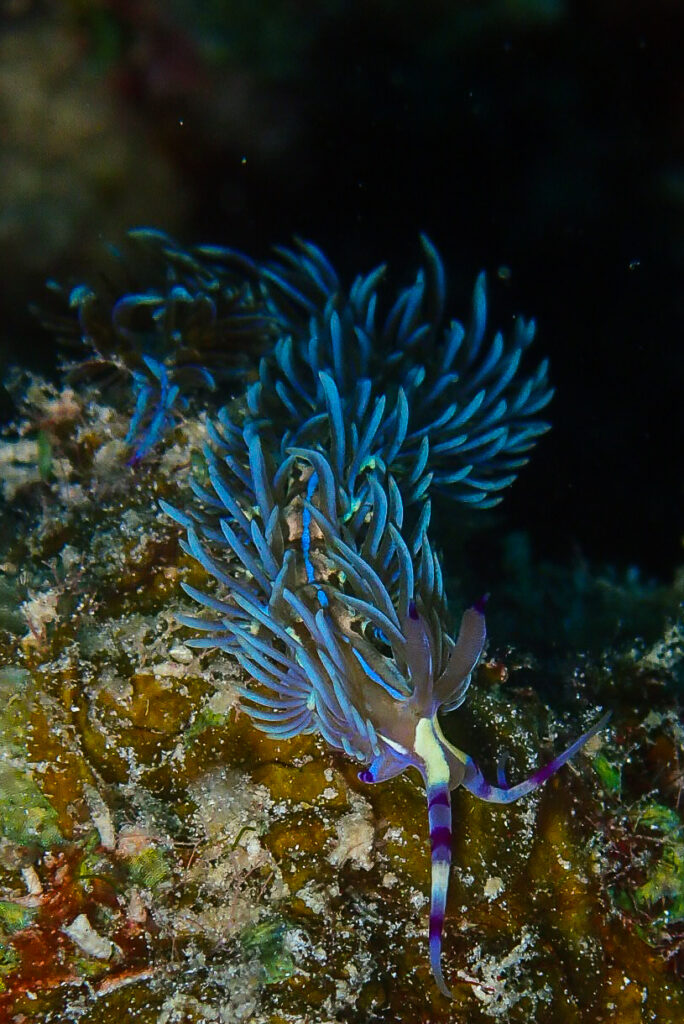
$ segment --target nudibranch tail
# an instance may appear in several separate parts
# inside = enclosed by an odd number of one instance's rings
[[[442,934],[445,915],[451,858],[451,842],[452,838],[450,790],[448,784],[439,783],[428,788],[427,794],[431,852],[431,901],[429,923],[429,947],[431,968],[437,985],[441,992],[449,998],[454,998],[443,978],[441,963]]]
[[[544,783],[578,751],[585,743],[605,726],[610,717],[610,712],[607,712],[586,732],[578,737],[568,748],[551,761],[534,772],[529,778],[514,786],[505,785],[505,778],[502,765],[497,772],[499,787],[487,783],[481,771],[472,758],[466,756],[466,767],[464,776],[461,784],[479,799],[496,803],[510,803],[532,792]]]
[[[431,849],[431,898],[429,924],[429,945],[431,969],[438,988],[448,998],[454,998],[444,980],[441,963],[442,934],[445,915],[451,858],[452,823],[450,789],[451,785],[451,772],[445,753],[439,728],[434,719],[422,718],[419,723],[416,732],[415,749],[422,763],[421,769],[424,776],[426,788]]]

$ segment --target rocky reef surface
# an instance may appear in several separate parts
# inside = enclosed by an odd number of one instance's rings
[[[496,631],[464,709],[444,722],[449,737],[474,751],[492,778],[500,750],[510,753],[509,778],[516,780],[594,720],[597,703],[614,709],[612,724],[539,792],[509,807],[489,806],[458,790],[454,800],[455,844],[445,935],[445,971],[456,996],[451,1005],[434,989],[427,957],[429,854],[422,788],[408,776],[373,788],[357,782],[357,768],[308,735],[276,744],[236,711],[239,670],[225,655],[191,651],[174,619],[181,578],[201,587],[196,564],[179,549],[178,530],[159,513],[159,498],[178,501],[188,475],[204,472],[195,454],[203,436],[202,416],[183,414],[165,446],[134,469],[126,465],[127,410],[108,405],[97,392],[18,375],[11,385],[20,413],[0,444],[0,1020],[150,1023],[251,1021],[260,1024],[397,1021],[416,1022],[673,1022],[684,1019],[684,871],[682,673],[681,583],[645,591],[634,581],[566,580],[568,629],[575,630],[597,595],[613,610],[643,608],[660,623],[658,636],[555,657],[531,635],[528,649],[511,649]],[[511,623],[530,614],[530,594],[520,581],[507,597]],[[457,577],[460,567],[445,560],[446,572]]]

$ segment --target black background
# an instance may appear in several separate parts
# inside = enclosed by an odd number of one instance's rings
[[[257,256],[297,232],[318,242],[346,277],[388,260],[397,286],[409,279],[419,258],[418,231],[429,233],[447,264],[453,316],[465,317],[477,270],[488,270],[491,327],[506,326],[517,310],[538,320],[537,356],[550,355],[557,394],[547,414],[554,425],[505,499],[505,524],[531,532],[537,554],[561,560],[577,555],[670,578],[680,558],[682,475],[681,438],[684,236],[684,4],[677,2],[495,0],[488,2],[232,3],[169,4],[127,2],[65,5],[59,25],[77,33],[85,64],[100,87],[110,91],[123,130],[135,120],[153,151],[173,167],[184,200],[181,215],[171,190],[155,226],[171,228],[185,242],[210,241],[241,246]],[[18,283],[5,298],[3,337],[6,357],[48,364],[54,350],[25,314],[25,304],[41,283],[34,268],[23,277],[21,244],[1,256]],[[55,18],[53,4],[28,5],[21,16],[5,17],[3,31],[24,31],[28,19]],[[57,278],[79,262],[72,251],[47,271]],[[101,240],[105,232],[96,214],[82,230]],[[230,99],[244,86],[247,98],[235,114]],[[103,51],[103,25],[117,44]],[[126,187],[139,189],[138,167]]]

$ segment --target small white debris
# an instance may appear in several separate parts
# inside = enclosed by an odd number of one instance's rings
[[[93,469],[96,476],[100,479],[112,478],[115,474],[120,473],[120,466],[128,454],[128,447],[121,438],[114,438],[105,441],[96,448],[93,458]]]
[[[409,901],[416,911],[421,911],[429,902],[429,898],[423,893],[416,890],[412,894],[409,899]]]
[[[134,889],[129,900],[126,916],[128,921],[137,924],[141,925],[145,923],[147,919],[147,908],[143,899],[139,891]]]
[[[371,856],[374,837],[374,828],[370,818],[371,811],[370,806],[365,800],[359,799],[354,801],[354,810],[341,818],[337,823],[337,839],[327,859],[332,865],[340,867],[350,860],[356,866],[368,871],[373,867],[373,861]]]
[[[154,664],[151,668],[155,678],[181,679],[187,674],[185,666],[180,664],[177,660],[173,662],[169,660]]]
[[[551,997],[550,986],[531,982],[529,988],[522,980],[530,976],[530,962],[534,959],[536,932],[523,927],[518,944],[506,954],[497,956],[482,955],[481,947],[477,946],[472,950],[468,974],[460,969],[457,973],[462,978],[477,978],[480,982],[472,987],[473,994],[482,1004],[488,1016],[501,1020],[508,1020],[511,1008],[524,1000],[531,1004],[532,1011],[524,1019],[537,1019],[535,1004],[549,1001]]]
[[[101,795],[94,786],[87,784],[84,787],[84,793],[93,823],[99,835],[101,846],[106,850],[113,850],[116,845],[116,839],[114,827],[109,809]]]
[[[172,659],[182,665],[188,665],[192,663],[194,656],[191,650],[186,646],[182,644],[173,647],[169,650],[169,654]]]
[[[42,884],[34,866],[30,865],[21,869],[21,874],[29,896],[40,896],[43,892]]]
[[[329,904],[322,886],[311,881],[296,893],[297,897],[310,909],[317,915],[323,914],[326,910]]]
[[[21,603],[20,607],[29,628],[29,636],[43,634],[47,625],[59,618],[57,607],[60,595],[59,590],[55,588],[36,595]]]
[[[603,736],[599,733],[591,737],[583,746],[583,755],[593,758],[600,750],[604,744],[605,741]]]
[[[72,923],[63,927],[62,931],[81,949],[88,955],[103,960],[110,959],[117,947],[108,939],[96,932],[93,928],[85,914],[79,914]]]
[[[484,887],[484,896],[490,901],[496,898],[504,889],[504,884],[502,878],[498,876],[490,876],[487,880]]]
[[[385,887],[390,888],[397,884],[398,880],[398,876],[391,872],[387,872],[383,877],[382,881],[382,885]]]
[[[73,546],[66,543],[61,550],[60,555],[60,560],[64,569],[68,573],[77,572],[83,564],[84,558],[83,553]]]

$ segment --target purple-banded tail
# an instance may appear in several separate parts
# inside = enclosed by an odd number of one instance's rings
[[[427,786],[428,813],[431,848],[431,900],[429,924],[429,940],[431,968],[437,985],[441,992],[449,998],[453,997],[443,978],[441,963],[442,934],[445,915],[451,857],[451,801],[448,782]]]

